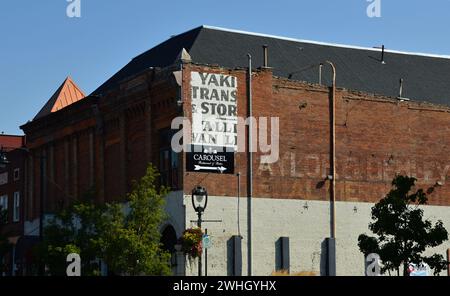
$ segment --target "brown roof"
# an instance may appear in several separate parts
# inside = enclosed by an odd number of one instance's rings
[[[24,136],[14,135],[10,135],[0,134],[0,150],[2,149],[5,151],[9,151],[18,148],[23,147],[25,143],[25,138]]]
[[[34,119],[40,118],[64,108],[84,98],[85,96],[84,92],[80,89],[70,77],[67,77],[63,83],[37,114]]]

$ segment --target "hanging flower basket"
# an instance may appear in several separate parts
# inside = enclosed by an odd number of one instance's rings
[[[189,256],[190,260],[201,256],[202,254],[202,243],[203,233],[201,229],[199,228],[189,228],[184,231],[183,234],[180,239],[180,245],[181,243],[183,253]]]

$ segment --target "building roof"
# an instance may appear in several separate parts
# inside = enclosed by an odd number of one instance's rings
[[[151,67],[163,67],[172,65],[183,48],[187,50],[194,63],[219,65],[227,68],[248,67],[247,52],[252,55],[254,68],[261,67],[263,62],[262,46],[267,44],[269,55],[269,65],[273,70],[274,75],[312,83],[319,83],[319,64],[327,60],[331,61],[336,65],[337,73],[337,86],[343,88],[392,97],[399,97],[400,79],[403,80],[402,97],[417,101],[421,101],[450,106],[450,56],[444,56],[386,50],[384,56],[384,64],[381,59],[381,49],[367,48],[326,43],[253,33],[206,26],[202,26],[171,38],[136,57],[98,88],[93,94],[99,94],[114,86],[123,79]],[[331,73],[326,64],[322,71],[322,83],[330,85]]]
[[[17,135],[10,135],[0,134],[0,150],[6,151],[6,152],[19,148],[23,147],[25,144],[25,136]]]
[[[67,77],[65,80],[44,106],[37,114],[34,119],[35,120],[57,111],[66,107],[84,98],[85,96],[84,92],[80,89],[70,77]]]

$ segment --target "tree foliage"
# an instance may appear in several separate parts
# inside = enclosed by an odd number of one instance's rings
[[[366,256],[371,253],[378,253],[383,264],[381,271],[384,272],[396,271],[400,274],[400,267],[403,266],[403,272],[406,276],[408,264],[413,263],[418,264],[425,261],[434,271],[435,276],[447,268],[447,262],[441,254],[435,254],[431,256],[426,256],[423,254],[427,249],[441,245],[444,241],[448,240],[448,234],[440,219],[433,225],[431,221],[424,218],[424,212],[419,206],[428,204],[428,194],[433,193],[434,187],[429,188],[426,193],[423,189],[413,190],[416,180],[414,177],[400,176],[395,177],[392,183],[393,187],[387,195],[372,207],[371,215],[373,222],[369,223],[369,228],[376,236],[369,236],[365,234],[361,234],[358,239],[358,245],[360,249]]]
[[[134,184],[132,192],[127,196],[127,205],[115,202],[99,205],[89,201],[78,202],[63,210],[54,217],[45,228],[43,243],[39,245],[38,252],[39,256],[47,266],[49,275],[65,275],[67,265],[66,256],[71,253],[76,253],[80,255],[82,263],[82,275],[100,275],[100,260],[106,263],[111,274],[120,275],[166,275],[170,274],[169,260],[171,255],[161,249],[159,227],[165,218],[164,209],[164,197],[168,192],[167,188],[157,188],[156,181],[158,174],[155,168],[151,164],[147,169],[146,175],[139,181]]]
[[[163,187],[159,191],[156,187],[156,178],[158,175],[154,166],[149,166],[147,170],[147,174],[138,182],[134,184],[132,192],[128,195],[129,205],[129,212],[125,215],[122,214],[118,206],[114,205],[110,207],[113,213],[111,221],[112,226],[109,231],[105,236],[106,240],[113,243],[105,245],[108,247],[104,249],[105,261],[111,270],[117,273],[123,273],[131,275],[138,275],[142,274],[153,275],[166,275],[170,273],[169,264],[170,254],[161,250],[159,226],[166,217],[164,210],[164,197],[168,194],[168,189]]]
[[[8,238],[0,233],[0,276],[1,276],[3,272],[7,271],[8,268],[7,267],[4,263],[3,265],[3,258],[12,250],[12,246],[8,240]]]
[[[0,276],[7,268],[3,264],[3,259],[12,249],[12,245],[9,241],[8,239],[8,235],[4,232],[3,226],[5,223],[7,219],[7,211],[5,210],[0,206]]]

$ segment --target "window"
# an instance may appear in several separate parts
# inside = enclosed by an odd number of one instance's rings
[[[178,179],[178,154],[172,151],[171,148],[160,149],[160,166],[159,168],[161,181],[161,185],[169,186],[170,188],[175,189],[179,188]]]
[[[169,186],[172,189],[178,189],[179,187],[178,175],[179,171],[179,163],[178,159],[179,155],[172,150],[171,145],[172,136],[174,135],[176,131],[169,129],[165,129],[160,131],[160,150],[159,169],[161,181],[161,185]]]
[[[15,192],[14,195],[13,219],[13,222],[19,222],[20,220],[20,192]]]
[[[289,237],[280,237],[275,243],[275,269],[277,272],[290,274],[290,258],[289,241]]]
[[[15,168],[14,171],[14,181],[18,181],[20,178],[20,170],[19,168]]]
[[[8,183],[8,173],[6,172],[2,173],[0,175],[0,185],[4,185]]]
[[[0,224],[3,223],[5,223],[5,225],[8,221],[8,196],[6,195],[2,195],[4,196],[0,196]]]

